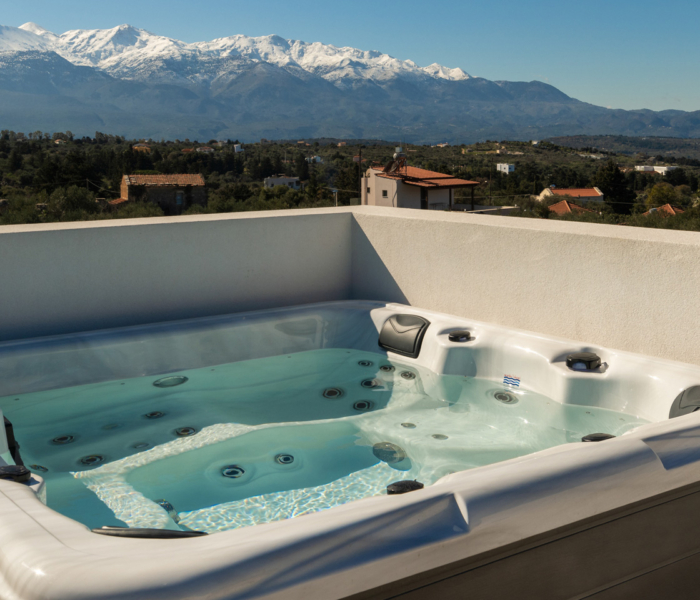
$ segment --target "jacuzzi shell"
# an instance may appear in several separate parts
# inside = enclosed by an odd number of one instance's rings
[[[394,358],[426,367],[437,373],[485,378],[501,384],[505,375],[521,377],[521,386],[561,402],[610,408],[654,422],[604,443],[575,443],[504,462],[449,475],[428,488],[407,495],[371,498],[296,519],[183,540],[117,539],[94,534],[88,528],[48,508],[30,486],[0,481],[0,597],[10,600],[103,598],[156,599],[309,598],[390,597],[419,588],[423,574],[427,585],[455,576],[449,565],[482,565],[577,527],[671,495],[679,496],[700,482],[700,412],[668,421],[669,408],[680,392],[700,383],[700,368],[501,327],[396,304],[354,301],[323,304],[103,332],[0,344],[0,396],[123,377],[157,374],[212,364],[258,357],[324,347],[345,347],[378,352],[377,333],[391,314],[420,314],[431,322],[418,359]],[[272,319],[285,323],[315,321],[322,328],[301,336],[290,327],[267,331],[261,344],[246,336],[247,324]],[[565,366],[566,355],[579,350],[600,354],[604,366],[593,372],[574,372]],[[364,329],[323,327],[329,315],[363,314]],[[449,331],[469,329],[474,339],[466,344],[449,342]],[[95,358],[96,345],[107,352]]]

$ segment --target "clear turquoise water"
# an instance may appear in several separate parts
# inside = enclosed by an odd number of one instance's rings
[[[295,517],[385,492],[388,483],[415,478],[428,486],[447,474],[518,457],[558,445],[579,441],[585,434],[602,432],[618,435],[647,422],[633,416],[603,409],[564,405],[535,393],[509,389],[488,380],[436,375],[430,371],[387,360],[382,354],[336,349],[326,349],[179,372],[173,375],[188,377],[182,385],[162,388],[152,385],[161,377],[144,377],[1,398],[1,410],[12,421],[25,463],[46,479],[48,506],[92,528],[107,525],[192,529],[214,532]],[[507,390],[511,395],[510,404],[499,401],[495,396]],[[172,511],[162,508],[163,499],[172,506]]]

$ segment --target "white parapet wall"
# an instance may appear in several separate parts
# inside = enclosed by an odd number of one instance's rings
[[[0,227],[0,306],[4,315],[0,323],[0,340],[14,339],[139,324],[348,298],[351,293],[351,214],[321,209],[310,211],[279,211],[200,216]]]
[[[700,365],[700,233],[618,226],[466,214],[361,207],[354,212],[353,251],[353,292],[356,298],[394,300],[416,306],[493,323]]]
[[[333,300],[356,299],[395,301],[446,313],[643,354],[700,364],[700,233],[364,206],[359,207],[77,223],[0,227],[0,307],[0,340],[14,339]]]

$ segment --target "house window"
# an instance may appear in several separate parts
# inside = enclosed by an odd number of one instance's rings
[[[367,194],[370,194],[371,192],[371,188],[369,187],[367,187]]]
[[[384,198],[388,198],[388,192],[387,190],[383,190],[382,193],[382,197]]]

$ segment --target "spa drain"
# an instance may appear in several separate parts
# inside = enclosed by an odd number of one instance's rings
[[[393,464],[401,462],[407,458],[406,452],[399,446],[395,444],[387,442],[383,442],[381,443],[374,444],[373,451],[374,456],[380,460],[388,464]]]
[[[183,427],[175,430],[174,433],[179,437],[189,437],[194,435],[198,432],[195,428],[191,427]]]
[[[416,425],[412,423],[406,422],[407,423],[403,423],[400,425],[404,428],[411,429],[415,429],[416,427]]]
[[[30,470],[38,472],[44,473],[48,472],[48,468],[45,467],[40,465],[34,464],[29,466]]]
[[[416,374],[410,371],[402,371],[400,376],[404,379],[408,380],[412,380],[416,379]]]
[[[442,434],[433,434],[432,437],[433,438],[437,440],[446,440],[450,438],[446,435]]]
[[[152,419],[157,419],[161,418],[165,416],[165,413],[159,411],[156,411],[145,414],[144,417],[147,419],[154,420]]]
[[[382,382],[376,379],[368,379],[361,382],[361,386],[366,389],[374,389],[382,386]]]
[[[75,441],[75,437],[71,435],[63,435],[55,438],[53,438],[52,443],[56,445],[62,445],[69,444]]]
[[[371,361],[367,360],[362,360],[358,362],[358,365],[362,367],[371,367],[375,364]]]
[[[329,388],[323,391],[323,397],[327,399],[337,399],[343,396],[343,391],[338,388]]]
[[[133,449],[142,450],[146,449],[150,447],[150,444],[146,442],[139,442],[141,443],[137,443],[132,446]]]
[[[279,454],[275,457],[275,461],[279,464],[284,465],[289,465],[293,463],[295,459],[292,455],[286,454]]]
[[[100,455],[90,455],[84,457],[80,459],[80,463],[87,466],[94,466],[100,464],[104,461],[104,457]]]
[[[364,412],[372,410],[374,406],[373,402],[369,400],[363,400],[356,402],[353,406],[354,410],[360,412]]]
[[[237,465],[231,465],[224,467],[221,471],[222,476],[226,478],[233,479],[237,479],[242,477],[245,473],[244,468]]]
[[[160,388],[166,388],[175,387],[183,384],[187,382],[188,378],[184,376],[170,376],[168,377],[162,378],[154,382],[153,385]]]
[[[395,367],[391,365],[383,365],[380,367],[380,371],[387,373],[390,373],[395,371]]]
[[[518,397],[513,394],[508,392],[502,391],[498,391],[493,394],[495,399],[504,404],[508,404],[510,405],[519,403]]]

